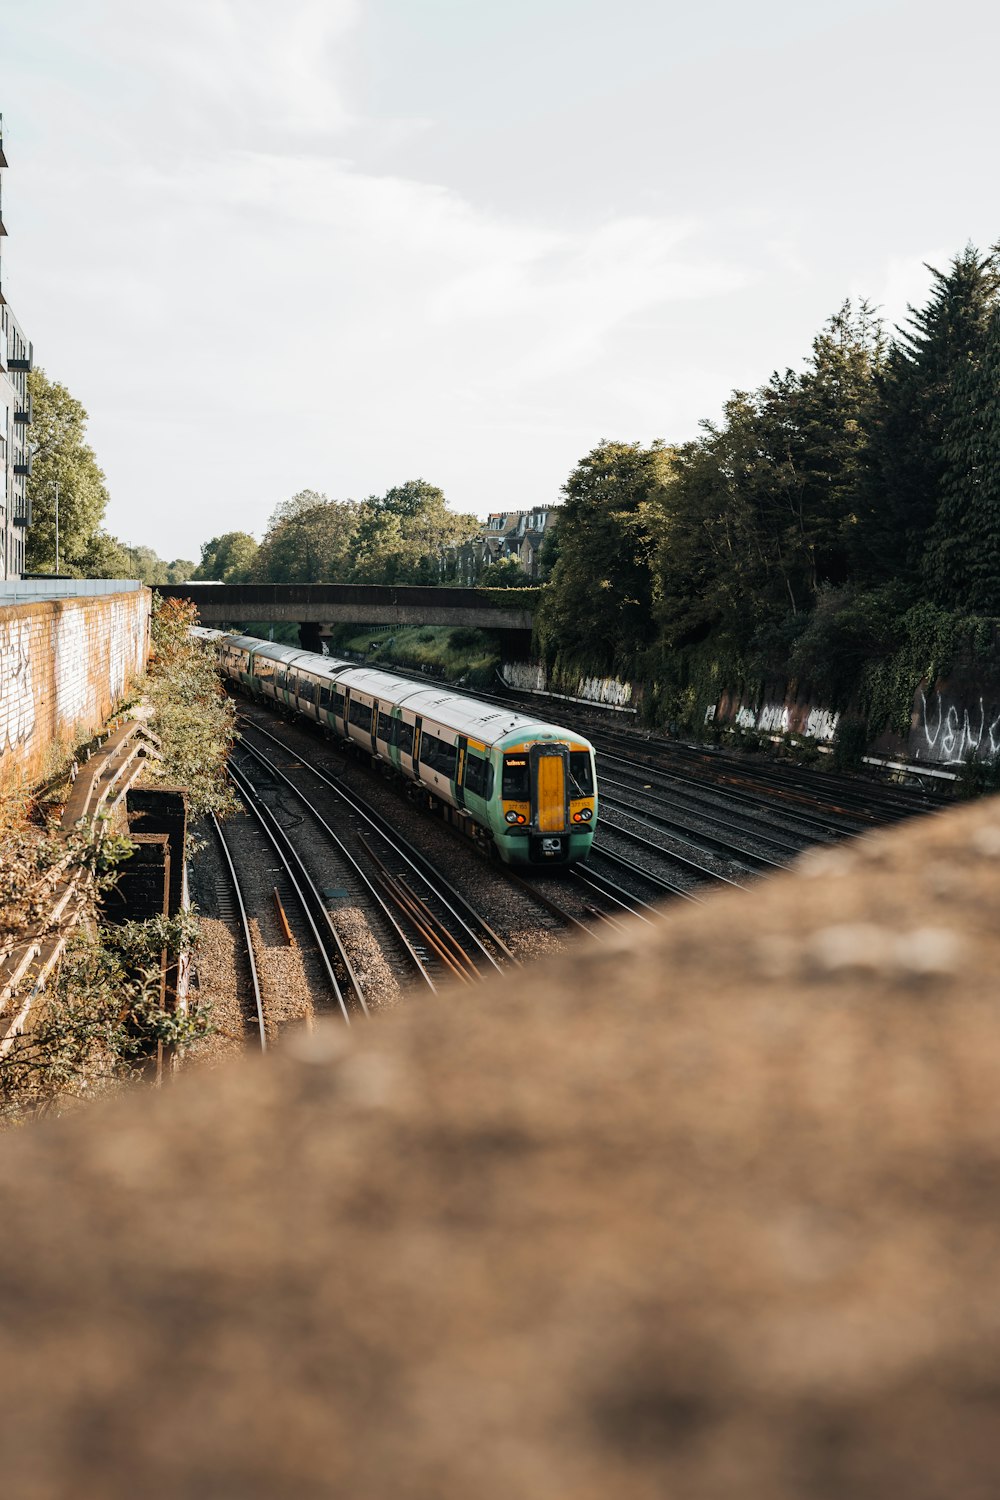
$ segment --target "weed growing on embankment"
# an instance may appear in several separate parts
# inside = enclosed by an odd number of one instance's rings
[[[468,627],[414,627],[398,627],[390,632],[351,629],[331,641],[331,652],[342,650],[364,656],[367,660],[390,669],[394,664],[473,689],[489,690],[494,686],[501,659],[501,650],[495,634]]]
[[[196,608],[183,600],[164,600],[153,593],[150,666],[140,691],[151,707],[150,727],[161,741],[162,760],[149,763],[145,780],[168,782],[186,788],[190,812],[196,816],[212,812],[221,817],[234,810],[236,803],[225,773],[226,762],[236,734],[234,704],[224,693],[214,659],[189,633],[197,619]]]
[[[60,936],[60,926],[52,917],[54,889],[60,880],[76,874],[78,895],[71,917],[75,924],[49,991],[36,998],[24,1030],[0,1057],[0,1119],[11,1123],[54,1110],[142,1074],[162,1048],[181,1049],[211,1029],[208,1009],[199,1005],[177,1008],[163,998],[163,968],[196,943],[197,923],[190,912],[113,926],[102,922],[101,900],[134,850],[126,831],[115,831],[101,820],[63,836],[26,793],[6,801],[0,820],[0,957],[24,939]],[[234,803],[225,775],[225,762],[235,734],[235,711],[223,692],[213,660],[189,635],[197,616],[187,603],[154,599],[150,669],[140,689],[150,711],[150,726],[160,739],[162,759],[149,761],[143,779],[184,786],[193,812],[226,814]]]

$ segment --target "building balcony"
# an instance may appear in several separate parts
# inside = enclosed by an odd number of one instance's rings
[[[31,372],[33,368],[33,347],[29,344],[26,356],[16,358],[12,357],[8,359],[8,369],[12,372]]]
[[[11,521],[14,526],[26,527],[31,524],[31,504],[30,499],[17,504],[12,511]]]
[[[20,460],[15,460],[12,467],[15,475],[20,475],[30,477],[32,470],[32,455],[28,454]]]
[[[27,399],[27,407],[16,409],[14,413],[14,422],[24,425],[30,425],[33,420],[33,401],[30,394]]]

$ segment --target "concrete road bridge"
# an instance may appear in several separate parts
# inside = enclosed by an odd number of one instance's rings
[[[395,586],[351,584],[184,584],[156,586],[162,597],[190,600],[196,605],[202,625],[238,628],[249,622],[297,622],[304,647],[316,650],[326,627],[346,623],[375,626],[440,625],[471,627],[506,632],[518,638],[507,644],[527,656],[535,609],[541,592],[538,588],[499,590],[451,587]]]

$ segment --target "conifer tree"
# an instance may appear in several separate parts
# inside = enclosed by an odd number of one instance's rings
[[[925,543],[936,516],[946,464],[946,425],[955,403],[955,383],[982,356],[988,323],[1000,286],[1000,270],[995,253],[982,254],[971,244],[953,260],[946,273],[930,267],[934,287],[924,308],[909,310],[908,327],[900,330],[880,382],[880,403],[871,425],[871,468],[860,520],[868,576],[874,579],[905,578],[916,584],[921,578]]]
[[[938,603],[949,609],[984,614],[1000,615],[1000,308],[995,308],[988,322],[984,346],[977,358],[970,355],[955,374],[951,401],[945,415],[942,439],[943,466],[937,515],[925,549],[925,575]]]

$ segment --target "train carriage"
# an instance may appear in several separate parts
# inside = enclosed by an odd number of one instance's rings
[[[582,736],[497,705],[381,671],[275,643],[199,630],[200,637],[213,636],[223,672],[256,696],[316,722],[376,760],[391,766],[428,803],[480,841],[492,844],[505,863],[566,867],[587,855],[599,816],[593,749]]]

